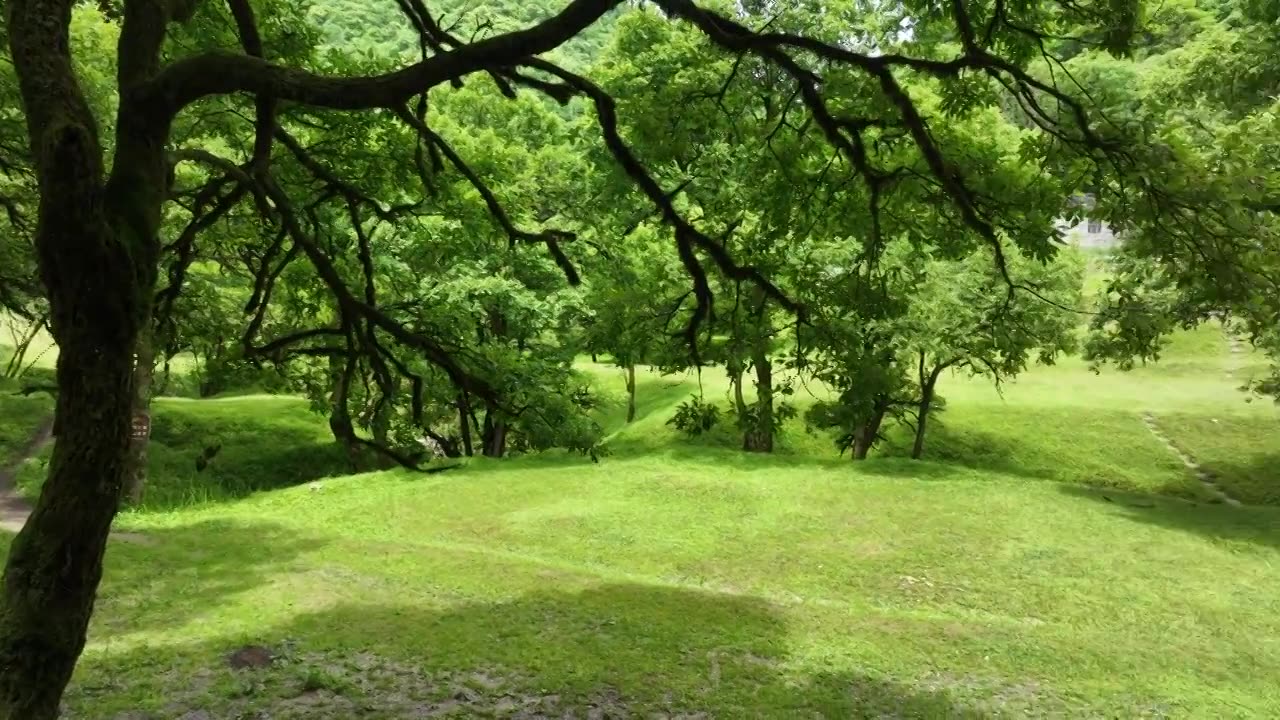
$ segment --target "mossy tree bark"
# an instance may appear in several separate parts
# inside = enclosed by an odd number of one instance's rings
[[[122,39],[119,72],[122,100],[114,166],[107,179],[97,125],[76,80],[69,51],[68,31],[73,0],[10,0],[7,9],[9,41],[22,97],[40,195],[39,220],[35,240],[38,263],[50,304],[52,333],[59,347],[57,417],[58,434],[47,480],[28,522],[12,543],[0,597],[0,719],[51,720],[58,716],[60,699],[84,644],[100,578],[109,529],[117,510],[128,466],[130,421],[133,404],[133,356],[139,330],[148,317],[155,278],[161,205],[166,192],[167,168],[163,154],[169,119],[125,111],[131,87],[153,74],[166,18],[155,4],[136,3],[124,19],[133,41],[127,48]]]

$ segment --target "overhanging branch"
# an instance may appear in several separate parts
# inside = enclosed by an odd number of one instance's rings
[[[252,55],[221,52],[206,53],[175,62],[135,90],[127,102],[138,104],[138,112],[157,112],[169,118],[202,97],[244,92],[321,107],[346,110],[398,107],[431,88],[478,71],[515,65],[521,59],[552,51],[581,32],[622,1],[618,0],[574,0],[563,11],[532,27],[491,37],[437,54],[395,72],[369,77],[332,77],[278,65]]]

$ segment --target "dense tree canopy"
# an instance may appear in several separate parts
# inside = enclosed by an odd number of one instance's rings
[[[1275,10],[1264,5],[953,1],[937,3],[555,0],[483,3],[406,0],[8,0],[3,29],[7,52],[0,79],[0,305],[36,326],[47,322],[59,346],[57,443],[40,503],[10,552],[0,616],[0,718],[51,719],[84,641],[110,523],[121,501],[144,492],[145,444],[128,442],[129,420],[163,387],[173,358],[193,357],[205,395],[250,382],[308,395],[355,466],[442,467],[431,456],[502,455],[561,448],[598,457],[606,448],[589,410],[600,402],[573,363],[578,354],[604,355],[626,373],[633,416],[638,363],[673,371],[717,365],[733,382],[732,414],[746,451],[768,452],[794,408],[782,400],[798,377],[831,390],[805,419],[862,459],[896,419],[914,426],[918,458],[942,373],[959,370],[1001,382],[1073,348],[1081,315],[1094,313],[1086,350],[1097,360],[1153,357],[1170,329],[1220,316],[1278,355],[1275,117]],[[1083,307],[1080,258],[1063,248],[1059,220],[1084,213],[1083,194],[1125,238],[1096,311]]]

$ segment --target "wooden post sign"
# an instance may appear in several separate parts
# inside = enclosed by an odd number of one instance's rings
[[[150,434],[150,418],[148,413],[144,412],[139,412],[134,414],[132,419],[131,434],[131,439],[135,441],[144,441],[148,439]]]

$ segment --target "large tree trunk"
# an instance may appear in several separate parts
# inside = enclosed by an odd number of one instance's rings
[[[743,449],[747,451],[768,453],[773,451],[773,427],[774,395],[772,385],[772,364],[763,349],[757,349],[753,354],[752,362],[756,376],[756,399],[753,421],[745,428]]]
[[[626,367],[626,387],[628,395],[628,403],[625,423],[630,423],[634,421],[636,414],[636,383],[635,366],[632,364]]]
[[[885,415],[885,410],[877,408],[871,418],[855,431],[852,459],[856,461],[865,460],[876,441]]]
[[[128,90],[154,73],[164,32],[163,3],[128,3],[118,71],[122,94],[112,175],[106,183],[97,124],[79,88],[71,60],[69,30],[73,0],[7,0],[7,32],[23,103],[41,201],[34,247],[51,308],[51,325],[58,348],[57,436],[46,483],[27,522],[12,544],[4,574],[0,622],[0,720],[54,720],[66,685],[83,648],[101,576],[109,529],[118,507],[128,463],[128,441],[133,398],[133,357],[138,331],[149,318],[159,250],[158,233],[168,173],[164,155],[169,120],[129,111]]]
[[[355,357],[343,358],[337,355],[331,355],[329,359],[329,369],[332,386],[330,397],[330,411],[328,423],[335,441],[345,449],[349,465],[354,472],[361,469],[361,448],[356,439],[354,424],[350,414],[349,403],[350,386],[355,367]]]
[[[488,402],[485,414],[482,437],[483,441],[483,454],[488,457],[500,458],[504,456],[506,447],[508,428],[506,421],[500,417],[499,411],[495,403]]]
[[[145,436],[131,433],[125,496],[129,505],[137,505],[141,502],[147,479],[148,463],[150,412],[155,365],[154,338],[151,329],[144,329],[139,333],[133,378],[134,388],[133,414],[135,418],[145,418],[148,426],[148,431]]]
[[[95,333],[65,327],[59,328],[58,395],[56,412],[59,419],[49,474],[31,517],[12,544],[4,578],[3,612],[0,616],[0,719],[44,720],[58,717],[58,703],[85,642],[110,526],[118,505],[128,462],[129,421],[132,404],[132,348],[124,333],[109,344],[76,337]],[[129,324],[113,317],[117,328]],[[109,321],[101,314],[93,314],[101,321]]]

